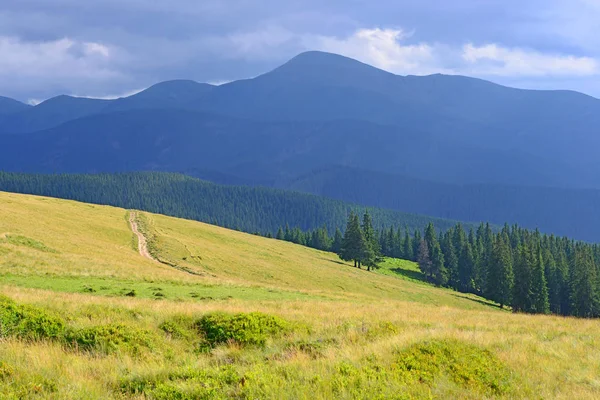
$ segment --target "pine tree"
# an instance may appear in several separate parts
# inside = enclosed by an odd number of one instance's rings
[[[280,225],[280,227],[279,227],[276,235],[276,239],[280,240],[284,240],[284,235],[283,230]]]
[[[336,228],[333,241],[331,247],[331,251],[337,254],[339,254],[342,247],[343,236],[339,228]]]
[[[369,271],[376,267],[378,259],[380,255],[379,241],[372,225],[372,220],[370,215],[368,211],[363,214],[362,230],[366,244],[365,248],[363,249],[361,263],[366,266]]]
[[[532,252],[528,245],[520,245],[517,250],[513,266],[514,278],[512,306],[514,312],[532,312],[533,305],[532,286],[532,265],[534,261],[532,258]]]
[[[430,251],[431,255],[431,262],[432,274],[433,282],[437,285],[444,286],[448,281],[448,272],[444,264],[444,256],[441,249],[439,242],[435,241],[433,245],[433,249]]]
[[[513,282],[513,276],[511,255],[511,251],[508,243],[508,238],[500,234],[493,244],[490,259],[490,264],[488,269],[486,297],[498,303],[501,308],[505,305],[511,303],[511,299]]]
[[[575,250],[572,271],[571,289],[572,299],[572,307],[573,315],[577,316],[590,318],[598,316],[599,306],[598,292],[596,287],[597,283],[596,281],[597,277],[595,268],[593,264],[593,260],[588,249],[581,248],[581,246]]]
[[[421,233],[419,230],[415,230],[412,242],[413,249],[412,252],[414,258],[412,259],[416,260],[419,254],[420,243],[422,239]]]
[[[414,261],[417,261],[416,254],[414,251],[414,247],[412,239],[410,235],[409,234],[408,229],[405,229],[405,234],[403,242],[403,249],[402,253],[403,257],[407,260]]]
[[[454,239],[455,230],[449,230],[443,237],[443,242],[440,243],[444,257],[444,264],[447,271],[448,281],[448,285],[458,291],[460,287],[459,268],[459,261],[458,256],[456,252],[453,237]]]
[[[421,271],[426,277],[426,278],[431,279],[432,275],[432,262],[429,255],[429,250],[426,240],[421,239],[418,252],[417,259],[418,264]]]
[[[541,250],[538,250],[532,274],[532,312],[537,313],[546,314],[550,312],[549,303],[548,289],[545,275],[545,269]]]
[[[474,292],[475,290],[474,282],[475,278],[474,274],[475,270],[475,262],[474,258],[471,244],[468,242],[463,246],[458,265],[459,271],[459,290],[467,293]]]
[[[349,216],[346,230],[342,242],[342,247],[340,253],[340,258],[345,261],[354,261],[355,267],[360,267],[360,263],[365,255],[368,246],[361,228],[359,219],[357,215],[351,212]]]

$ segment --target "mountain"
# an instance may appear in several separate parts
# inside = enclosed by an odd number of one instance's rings
[[[25,110],[31,107],[31,106],[10,98],[0,96],[0,116],[3,116],[15,113],[21,111]]]
[[[600,145],[600,100],[579,93],[566,91],[538,91],[515,89],[468,77],[440,75],[422,76],[398,76],[342,56],[310,51],[259,77],[216,86],[187,81],[162,82],[128,98],[109,101],[61,96],[4,118],[0,123],[0,170],[20,172],[120,172],[145,170],[180,172],[222,183],[274,186],[323,194],[342,199],[453,218],[514,222],[588,240],[600,238],[593,207],[600,184],[600,160],[595,154]],[[347,170],[334,178],[325,178],[317,171],[325,171],[333,165]],[[400,188],[405,185],[411,195],[408,199]],[[546,202],[543,196],[551,196],[553,200]]]
[[[25,133],[38,131],[54,127],[66,122],[101,112],[111,101],[107,100],[83,98],[62,95],[47,100],[34,107],[30,107],[20,112],[11,114],[0,121],[0,133]]]
[[[211,91],[214,87],[213,85],[187,80],[175,80],[156,84],[141,92],[128,97],[117,99],[105,108],[102,112],[109,112],[122,111],[136,109],[191,108],[193,104]]]

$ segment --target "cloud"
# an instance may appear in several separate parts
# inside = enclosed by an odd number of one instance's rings
[[[422,75],[434,73],[473,75],[483,77],[588,77],[600,74],[600,62],[591,57],[542,52],[534,50],[504,47],[497,44],[486,44],[479,46],[469,43],[457,47],[439,43],[408,43],[414,34],[407,34],[403,29],[390,29],[374,28],[372,29],[360,29],[343,38],[327,36],[304,36],[302,42],[306,49],[327,51],[344,55],[397,74],[413,74]]]
[[[402,41],[412,36],[401,29],[387,29],[375,28],[373,29],[359,29],[349,36],[345,38],[322,36],[308,37],[304,39],[305,45],[315,50],[319,50],[341,54],[392,72],[402,74],[423,74],[433,72],[440,72],[434,46],[426,43],[410,44],[403,44]]]
[[[48,41],[25,41],[19,38],[11,36],[0,36],[0,87],[7,92],[21,91],[30,93],[30,97],[34,99],[47,96],[46,91],[59,90],[63,93],[77,92],[82,88],[99,90],[104,84],[121,82],[127,78],[120,68],[122,60],[123,52],[116,47],[97,42],[75,40],[67,37]]]
[[[598,61],[589,57],[578,57],[570,55],[548,54],[516,48],[507,48],[494,44],[477,46],[470,43],[463,46],[462,58],[467,62],[466,71],[480,75],[494,76],[590,76],[598,74],[600,69]]]

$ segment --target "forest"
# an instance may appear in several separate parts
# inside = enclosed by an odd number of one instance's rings
[[[182,218],[190,219],[251,233],[273,233],[281,226],[289,225],[304,230],[310,230],[326,225],[331,233],[337,228],[344,229],[348,212],[365,208],[355,204],[304,193],[261,187],[219,185],[180,174],[157,172],[144,172],[105,174],[25,174],[0,172],[0,191],[47,196],[152,212]],[[434,222],[439,229],[451,228],[457,221],[448,220],[378,208],[369,208],[376,226],[406,226],[412,230],[423,227],[429,222]]]

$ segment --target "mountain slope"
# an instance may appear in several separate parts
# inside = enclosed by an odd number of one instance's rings
[[[128,97],[117,99],[105,108],[102,112],[112,112],[139,109],[190,108],[194,102],[199,100],[212,90],[214,86],[208,84],[187,80],[176,80],[159,83],[141,92]]]
[[[52,98],[41,103],[34,107],[27,108],[23,111],[9,115],[0,121],[0,134],[5,133],[11,134],[33,132],[48,129],[69,121],[101,112],[112,100],[107,100],[83,98],[62,95]]]
[[[273,176],[266,176],[259,163],[280,164],[277,155],[284,154],[287,159],[297,156],[298,148],[306,148],[305,153],[318,152],[322,140],[339,146],[368,149],[365,154],[340,152],[331,154],[327,163],[358,167],[364,162],[373,170],[442,182],[534,185],[564,187],[600,187],[600,162],[593,151],[600,145],[600,100],[574,92],[518,90],[471,78],[439,75],[423,76],[398,76],[341,56],[310,51],[300,55],[275,70],[255,78],[214,86],[187,81],[164,82],[131,97],[110,102],[86,99],[56,98],[5,120],[0,129],[7,134],[52,127],[56,135],[53,142],[61,142],[64,126],[58,127],[60,123],[93,114],[121,110],[146,110],[153,123],[164,127],[165,133],[179,135],[180,126],[193,127],[192,114],[179,114],[177,124],[171,120],[157,121],[150,110],[179,108],[251,121],[278,126],[284,123],[295,125],[310,124],[328,126],[328,130],[308,140],[302,131],[291,131],[287,138],[299,144],[293,149],[280,141],[272,146],[276,151],[270,158],[248,159],[241,171],[255,169],[262,175],[256,179],[261,182],[272,180]],[[110,123],[93,118],[76,122],[80,131],[95,129],[112,130]],[[294,163],[303,165],[303,173],[322,167],[323,163],[299,155]],[[218,129],[236,141],[257,130],[250,125],[243,133],[232,131],[226,124]],[[216,144],[212,151],[227,152],[228,143]],[[207,170],[205,166],[189,163],[185,168]],[[236,175],[235,171],[216,169],[216,173]],[[105,161],[97,170],[106,170],[112,161]],[[235,147],[229,154],[230,158],[239,156]],[[76,172],[91,172],[84,165]],[[251,146],[246,151],[250,153],[260,146]],[[200,151],[201,144],[189,143]],[[386,130],[386,136],[377,135],[380,130]],[[62,161],[60,155],[52,158],[57,162]]]
[[[600,241],[600,213],[597,206],[600,201],[600,190],[590,189],[567,189],[531,186],[478,184],[461,185],[440,183],[378,172],[342,167],[330,167],[315,171],[287,183],[282,183],[280,187],[337,199],[407,212],[465,221],[489,221],[497,225],[517,223],[530,229],[538,228],[543,232],[594,242]]]
[[[31,106],[10,98],[0,96],[0,116],[11,114],[21,111],[25,110],[31,107]]]

